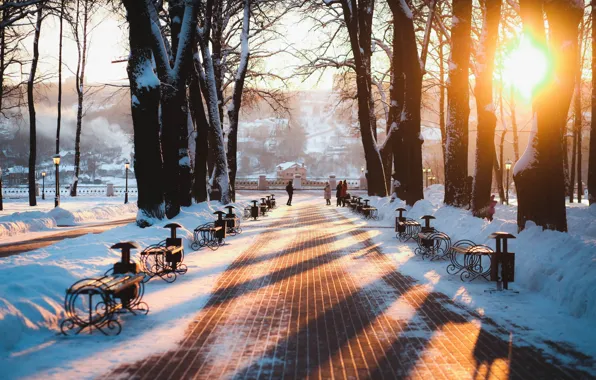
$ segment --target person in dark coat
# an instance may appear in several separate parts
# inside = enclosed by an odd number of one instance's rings
[[[487,211],[487,216],[486,216],[489,221],[493,221],[493,217],[495,213],[495,208],[497,204],[497,202],[495,199],[495,195],[491,195],[490,200],[490,202]]]
[[[339,181],[336,187],[336,207],[338,207],[341,205],[342,201],[342,181]]]
[[[342,186],[341,197],[342,195],[342,206],[345,207],[346,203],[346,199],[348,187],[347,182],[348,181],[344,180]]]
[[[293,182],[291,179],[288,183],[287,187],[286,185],[286,190],[288,194],[289,197],[287,203],[288,206],[291,206],[292,199],[294,190],[293,186]]]

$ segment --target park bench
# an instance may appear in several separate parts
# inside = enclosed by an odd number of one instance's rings
[[[399,242],[405,242],[411,239],[416,241],[419,233],[421,232],[421,225],[416,221],[412,219],[404,217],[403,212],[407,210],[404,208],[399,208],[395,210],[399,212],[399,216],[396,217],[396,225],[395,229],[396,233],[396,237],[401,241]]]
[[[260,211],[260,215],[263,216],[267,216],[267,212],[269,209],[266,202],[265,198],[261,198],[261,204],[259,205]]]
[[[223,218],[226,222],[227,230],[227,234],[229,234],[233,236],[242,232],[242,230],[240,226],[241,222],[239,218],[233,213],[234,206],[227,206],[224,208],[228,209],[228,213]]]
[[[98,278],[87,278],[79,280],[66,290],[64,305],[66,317],[60,325],[61,331],[65,336],[73,332],[78,334],[85,329],[89,329],[90,335],[94,328],[105,335],[117,335],[121,332],[122,326],[116,316],[127,311],[133,314],[147,314],[149,310],[148,306],[142,299],[144,292],[144,273],[139,273],[136,263],[130,261],[130,250],[139,248],[136,244],[128,242],[121,242],[110,248],[122,250],[122,259],[110,270],[113,274],[108,274]]]
[[[214,225],[214,221],[209,223],[206,223],[195,228],[193,235],[193,241],[191,245],[192,249],[196,250],[203,247],[207,247],[213,250],[219,249],[220,243],[217,237],[217,232],[221,230],[222,227]]]
[[[433,260],[443,259],[449,256],[451,249],[451,239],[446,233],[434,230],[436,231],[423,232],[419,232],[417,238],[418,246],[415,250],[415,254],[420,255],[424,259],[428,258],[432,261]]]
[[[470,240],[460,240],[453,244],[449,257],[451,262],[447,267],[447,273],[453,275],[459,274],[462,281],[472,281],[478,277],[482,277],[488,281],[490,279],[491,267],[491,256],[494,252],[491,248],[485,245],[479,245]]]
[[[188,270],[187,265],[183,264],[184,254],[182,239],[176,237],[176,229],[182,226],[174,222],[164,226],[171,229],[171,236],[157,244],[151,245],[144,249],[140,254],[140,260],[143,270],[146,274],[144,282],[148,281],[152,278],[157,276],[169,283],[174,282],[178,275],[185,274]]]

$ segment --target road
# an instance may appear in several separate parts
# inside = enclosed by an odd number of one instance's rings
[[[129,218],[120,220],[112,221],[74,228],[61,232],[47,236],[19,242],[0,245],[0,258],[18,254],[42,248],[56,243],[62,240],[74,238],[85,235],[90,233],[94,234],[98,234],[117,227],[134,222],[136,218]],[[63,227],[74,227],[72,226],[60,226]]]

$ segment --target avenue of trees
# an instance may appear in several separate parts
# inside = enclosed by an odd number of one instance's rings
[[[59,87],[62,81],[62,35],[67,29],[77,45],[76,90],[78,95],[75,173],[70,195],[76,196],[79,165],[81,131],[84,127],[86,85],[85,72],[92,16],[99,6],[108,7],[127,21],[130,52],[127,65],[134,136],[134,167],[138,188],[139,226],[178,215],[182,207],[210,199],[228,203],[235,200],[239,123],[242,107],[258,99],[284,108],[284,92],[260,85],[267,81],[284,84],[286,78],[261,70],[261,61],[281,53],[297,56],[303,62],[294,75],[308,77],[334,69],[343,100],[354,108],[365,160],[369,195],[388,196],[397,182],[396,194],[410,205],[423,198],[422,109],[433,103],[442,139],[446,204],[461,208],[470,204],[473,215],[485,217],[494,180],[504,200],[504,133],[511,133],[515,155],[514,178],[518,196],[518,225],[521,230],[529,220],[547,229],[567,231],[565,199],[573,201],[576,182],[579,201],[582,193],[582,145],[585,108],[596,111],[596,85],[591,85],[591,101],[582,98],[586,75],[596,67],[595,5],[578,0],[116,0],[102,2],[89,0],[17,0],[0,4],[0,111],[3,117],[17,117],[18,110],[27,107],[30,130],[29,180],[31,205],[35,205],[36,126],[34,87],[41,79],[36,74],[39,38],[45,17],[60,19]],[[503,46],[523,37],[549,55],[549,73],[532,95],[532,134],[524,153],[520,152],[514,92],[503,90]],[[282,38],[275,29],[289,13],[297,14],[324,38],[312,42],[312,48],[300,52],[290,46],[272,50],[270,42]],[[589,139],[588,191],[590,204],[596,202],[596,138]],[[468,173],[471,98],[476,102],[476,148],[473,173]],[[22,65],[29,68],[28,80],[22,84],[7,75]],[[59,89],[56,137],[56,154],[60,146],[61,93]],[[31,34],[33,47],[26,63],[22,56],[22,43]],[[495,145],[498,116],[507,126]],[[590,119],[590,136],[596,136],[596,120]]]

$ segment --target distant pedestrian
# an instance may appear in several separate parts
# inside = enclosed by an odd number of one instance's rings
[[[346,203],[346,199],[348,188],[347,182],[348,181],[344,180],[342,186],[342,190],[341,194],[342,196],[342,207],[345,207]]]
[[[291,206],[292,199],[294,190],[293,186],[293,182],[291,179],[288,183],[287,187],[286,185],[286,190],[288,194],[289,197],[287,203],[288,206]]]
[[[325,187],[324,190],[324,197],[326,201],[326,205],[331,205],[330,198],[331,200],[331,188],[329,183],[327,182]]]
[[[497,204],[497,201],[495,201],[495,195],[491,195],[490,200],[490,202],[487,211],[487,219],[490,221],[492,221],[495,213],[495,208]]]
[[[341,205],[342,201],[342,181],[339,181],[336,187],[336,198],[337,198],[336,202],[336,207],[338,207]]]

